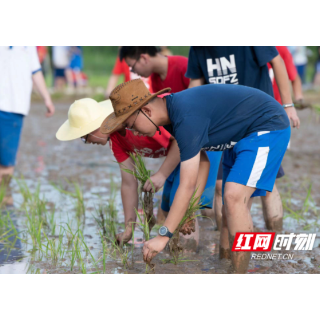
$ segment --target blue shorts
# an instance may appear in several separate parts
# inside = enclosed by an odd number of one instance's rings
[[[0,165],[5,166],[14,166],[16,162],[16,157],[19,145],[20,136],[23,123],[24,115],[20,114],[12,113],[8,112],[0,111]]]
[[[222,180],[223,178],[223,171],[222,158],[219,165],[219,167],[217,176],[217,180]],[[282,166],[281,164],[277,174],[276,179],[282,178],[285,174],[284,170]]]
[[[204,208],[212,208],[213,204],[214,191],[216,182],[217,172],[222,152],[207,152],[208,157],[210,162],[210,169],[206,186],[201,198],[201,202]],[[180,163],[167,179],[164,186],[163,191],[162,198],[161,209],[167,212],[169,211],[172,204],[177,190],[179,186],[180,178]]]
[[[59,68],[55,68],[54,71],[54,78],[56,78],[60,77],[64,78],[66,77],[65,73],[65,69]]]
[[[225,182],[233,182],[252,187],[256,189],[252,196],[252,197],[261,196],[266,196],[266,191],[272,192],[277,174],[288,145],[290,139],[291,131],[290,127],[283,130],[273,131],[266,131],[254,133],[242,139],[231,149],[225,150],[223,156],[223,177],[222,192],[224,193]]]

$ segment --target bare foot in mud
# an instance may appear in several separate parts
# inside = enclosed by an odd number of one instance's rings
[[[183,224],[180,230],[180,234],[181,233],[184,235],[189,235],[193,232],[195,232],[195,220],[194,216],[192,216]]]

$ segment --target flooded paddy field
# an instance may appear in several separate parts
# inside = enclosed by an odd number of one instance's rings
[[[79,140],[62,143],[55,138],[55,134],[60,125],[66,120],[69,103],[56,103],[56,115],[51,119],[45,119],[44,114],[44,106],[33,102],[30,114],[25,120],[14,180],[12,182],[14,207],[1,208],[0,229],[0,273],[145,273],[150,271],[142,260],[143,233],[137,225],[134,234],[134,240],[121,249],[108,240],[114,233],[110,226],[118,232],[124,229],[124,218],[120,192],[120,170],[108,146],[86,145]],[[290,260],[251,260],[247,273],[320,273],[320,119],[310,110],[298,111],[301,122],[301,129],[292,131],[291,145],[285,156],[283,163],[286,176],[276,182],[282,197],[285,214],[283,233],[317,233],[313,251],[285,251],[294,255]],[[199,218],[200,241],[196,250],[184,252],[177,265],[173,264],[167,248],[154,259],[156,273],[231,273],[231,261],[219,260],[219,233],[210,219]],[[260,199],[255,199],[252,210],[255,231],[266,231],[263,218]],[[162,163],[162,159],[146,159],[147,169],[157,170]],[[160,193],[154,196],[155,214],[159,205],[161,197]],[[155,236],[160,225],[156,225],[151,234]],[[319,98],[311,96],[310,100]]]

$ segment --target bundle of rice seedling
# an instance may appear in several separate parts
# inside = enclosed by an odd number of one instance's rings
[[[151,176],[151,170],[147,170],[143,158],[138,154],[130,153],[130,156],[134,163],[134,170],[132,170],[125,168],[120,169],[132,175],[137,179],[139,183],[138,191],[140,202],[141,200],[142,205],[147,221],[148,221],[149,231],[150,232],[155,224],[156,224],[156,220],[153,213],[153,191],[148,192],[143,192],[143,187],[145,183],[149,180],[155,192],[154,186],[150,178]],[[143,198],[141,197],[143,193]]]
[[[203,205],[202,204],[200,200],[201,196],[196,197],[197,189],[196,189],[193,194],[190,201],[188,208],[184,216],[178,226],[169,242],[169,246],[170,252],[174,260],[174,264],[177,264],[179,260],[180,255],[183,249],[179,242],[181,229],[187,224],[194,224],[197,217],[196,212],[201,209]]]

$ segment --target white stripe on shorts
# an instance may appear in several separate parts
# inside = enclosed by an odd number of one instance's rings
[[[259,136],[265,134],[270,133],[270,131],[260,131],[262,132],[258,132],[257,135]]]
[[[256,187],[256,185],[259,180],[266,165],[269,152],[269,147],[259,147],[258,150],[256,158],[247,184],[247,186],[254,187]]]

